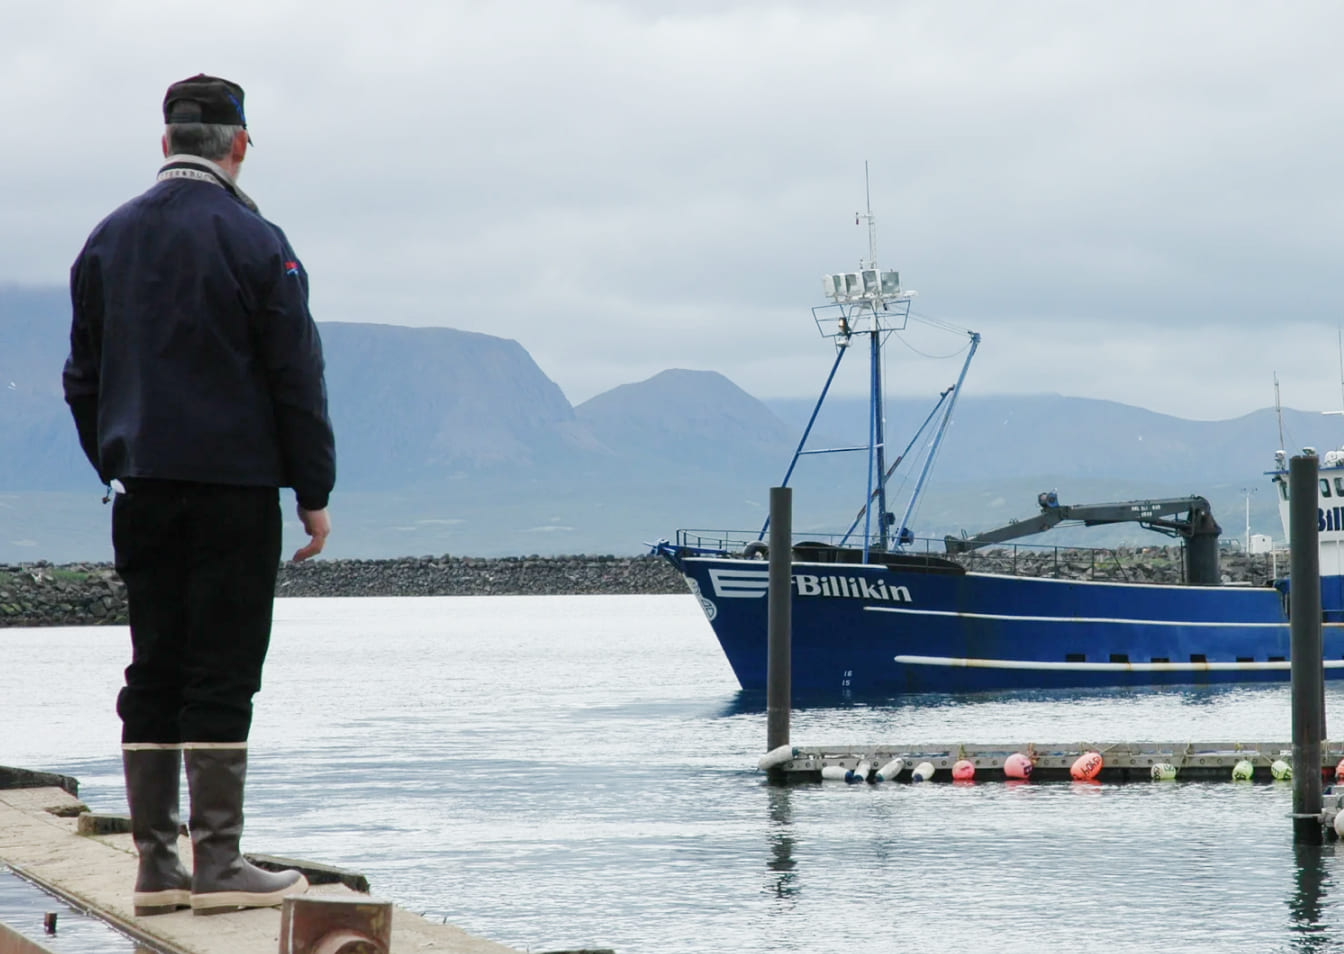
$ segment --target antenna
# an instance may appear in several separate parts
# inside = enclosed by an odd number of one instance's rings
[[[1340,379],[1342,403],[1341,404],[1341,412],[1344,413],[1344,327],[1337,327],[1338,348],[1340,367]]]
[[[1279,437],[1278,448],[1286,448],[1283,430],[1283,421],[1279,382],[1277,376],[1277,372],[1273,372],[1273,376],[1275,399],[1275,408],[1278,427],[1278,433]]]
[[[869,257],[867,261],[861,261],[860,265],[861,269],[875,269],[877,260],[876,245],[876,222],[871,210],[871,196],[869,174],[869,162],[865,159],[865,181],[866,213],[856,213],[856,225],[863,220],[867,221],[869,236]]]

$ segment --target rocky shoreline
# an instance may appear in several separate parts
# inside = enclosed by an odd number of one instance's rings
[[[281,566],[276,589],[277,597],[647,594],[687,594],[685,583],[675,569],[660,557],[579,556],[486,558],[432,556],[383,560],[321,560]],[[0,564],[0,627],[117,624],[127,623],[125,588],[110,565],[93,563],[56,565],[40,561],[22,564]],[[1180,582],[1181,552],[1179,547],[1145,547],[1105,551],[1010,548],[981,551],[957,557],[969,569],[1034,576],[1131,580],[1137,582]],[[1251,556],[1232,551],[1221,557],[1225,581],[1264,584],[1276,568],[1269,555]],[[1286,572],[1286,561],[1280,558],[1276,570]]]
[[[279,568],[276,597],[520,595],[630,594],[684,594],[688,591],[680,575],[664,559],[652,557],[585,556],[485,558],[433,556],[380,560],[318,560],[297,564],[286,562]],[[125,588],[110,564],[94,563],[55,565],[42,561],[25,564],[0,564],[0,627],[19,626],[126,624]]]

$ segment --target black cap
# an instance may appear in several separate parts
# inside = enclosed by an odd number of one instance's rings
[[[246,121],[243,107],[244,93],[241,87],[227,80],[202,74],[172,84],[167,90],[163,103],[164,120],[166,124],[183,123],[198,123],[241,126],[246,129]]]

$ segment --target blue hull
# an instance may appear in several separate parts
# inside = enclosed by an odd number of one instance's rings
[[[958,693],[1015,689],[1122,687],[1287,681],[1290,641],[1285,594],[1272,587],[1157,585],[1030,578],[974,573],[943,573],[877,565],[794,562],[792,569],[792,684],[795,692],[885,697],[909,693]],[[767,664],[767,565],[759,560],[679,555],[670,557],[697,596],[744,691],[765,692]],[[1330,661],[1344,660],[1344,625],[1326,623],[1323,635],[1327,679],[1344,676]]]

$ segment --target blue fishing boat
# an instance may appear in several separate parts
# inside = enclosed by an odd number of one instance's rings
[[[835,344],[835,359],[782,484],[787,486],[802,456],[853,451],[867,459],[867,479],[855,482],[855,499],[867,501],[847,531],[792,542],[792,682],[796,693],[886,698],[911,693],[1287,681],[1289,673],[1288,581],[1272,578],[1259,585],[1224,583],[1219,568],[1221,530],[1202,496],[1067,506],[1052,492],[1039,495],[1037,514],[978,535],[919,539],[909,526],[981,336],[963,331],[968,347],[958,377],[917,430],[928,449],[900,518],[890,508],[886,483],[915,441],[889,463],[883,411],[883,347],[910,329],[912,293],[903,290],[899,274],[876,265],[875,221],[868,209],[869,256],[857,271],[826,275],[822,282],[828,303],[811,309],[820,332]],[[755,532],[680,531],[654,548],[680,571],[700,604],[743,690],[764,693],[767,679],[768,525]],[[1181,583],[1153,583],[1119,579],[1031,577],[977,569],[967,555],[1057,526],[1114,524],[1128,521],[1181,539],[1184,562]],[[1343,450],[1327,453],[1319,463],[1318,517],[1325,677],[1344,677],[1344,454]],[[851,351],[866,351],[871,365],[868,440],[864,447],[809,449],[808,440],[841,361]],[[1288,456],[1280,449],[1268,476],[1278,493],[1286,538],[1288,531]]]

